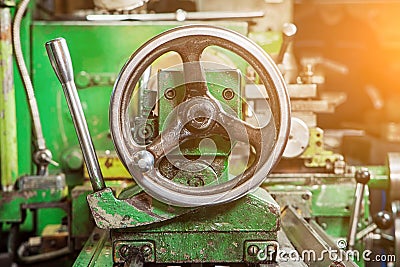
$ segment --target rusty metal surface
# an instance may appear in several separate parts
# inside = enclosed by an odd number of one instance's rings
[[[62,190],[66,187],[66,179],[64,174],[60,174],[58,175],[52,175],[40,177],[36,176],[25,176],[21,177],[18,181],[18,188],[21,190],[47,189],[52,188]]]
[[[1,152],[0,156],[1,172],[1,185],[3,191],[11,191],[14,183],[16,181],[18,174],[18,158],[17,141],[16,118],[16,110],[15,95],[13,75],[12,42],[11,27],[11,13],[10,8],[0,8],[0,92],[0,136]]]

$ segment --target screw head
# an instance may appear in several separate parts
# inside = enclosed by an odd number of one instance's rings
[[[145,256],[150,256],[152,252],[152,250],[151,246],[147,245],[143,245],[140,250],[143,255],[143,256],[147,257]]]
[[[129,256],[130,251],[130,247],[128,245],[124,245],[120,247],[119,252],[121,257],[126,258]]]
[[[248,247],[247,252],[249,256],[256,256],[259,251],[259,247],[255,245],[252,245]]]
[[[227,88],[223,90],[222,94],[224,99],[227,100],[232,100],[234,98],[235,94],[235,93],[231,88]]]
[[[144,123],[146,124],[139,125],[136,130],[136,136],[137,136],[139,140],[137,141],[144,143],[151,137],[153,136],[154,130],[152,125],[148,123]]]
[[[176,90],[173,88],[169,88],[165,90],[164,95],[166,99],[171,100],[175,98],[176,96]]]

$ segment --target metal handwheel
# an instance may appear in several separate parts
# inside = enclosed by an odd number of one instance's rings
[[[139,186],[156,199],[177,206],[192,207],[225,203],[239,198],[260,185],[281,157],[288,137],[290,126],[290,112],[289,99],[283,78],[274,62],[259,46],[244,36],[232,31],[212,26],[194,25],[180,27],[167,31],[153,38],[136,51],[122,69],[115,84],[110,105],[110,129],[117,153]],[[230,141],[248,142],[255,150],[255,160],[243,173],[226,182],[198,187],[193,187],[173,182],[162,175],[157,167],[160,160],[184,141],[195,138],[204,138],[215,134],[227,136]],[[205,76],[200,60],[204,49],[210,46],[218,46],[234,52],[248,62],[258,74],[266,89],[272,112],[271,120],[261,127],[255,127],[233,116],[209,93]],[[185,82],[185,99],[170,115],[171,118],[161,134],[146,146],[139,144],[133,139],[128,116],[128,107],[136,85],[144,71],[160,56],[171,51],[177,52],[182,59]]]

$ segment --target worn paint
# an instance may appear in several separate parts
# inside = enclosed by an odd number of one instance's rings
[[[11,17],[10,8],[0,8],[0,114],[0,143],[1,151],[0,155],[1,173],[1,185],[3,191],[11,191],[18,175],[18,162],[17,141],[16,118],[16,110],[15,95],[13,77],[12,45],[11,24]]]
[[[116,198],[110,188],[106,188],[102,190],[91,194],[87,196],[88,203],[97,226],[103,229],[115,229],[133,227],[145,225],[170,219],[182,214],[190,212],[192,209],[174,207],[158,201],[154,199],[149,200],[149,197],[144,193],[140,193],[128,199],[121,200]]]
[[[224,205],[203,207],[192,212],[172,219],[162,224],[154,224],[143,227],[112,231],[112,240],[116,247],[114,251],[114,258],[121,262],[117,246],[128,245],[135,246],[146,242],[155,249],[149,263],[154,257],[157,263],[178,263],[191,262],[200,263],[215,262],[220,263],[247,262],[257,262],[256,257],[248,257],[246,253],[249,242],[257,243],[273,242],[277,240],[277,233],[279,229],[279,222],[280,212],[277,204],[264,189],[259,189],[241,199]]]
[[[22,222],[22,217],[21,204],[42,203],[48,203],[62,201],[67,195],[66,187],[61,189],[45,189],[27,190],[8,192],[2,192],[0,195],[0,222]]]

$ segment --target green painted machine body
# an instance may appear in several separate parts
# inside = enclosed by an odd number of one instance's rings
[[[277,231],[280,226],[280,213],[279,206],[264,189],[259,188],[254,192],[236,201],[224,205],[194,209],[180,216],[164,222],[154,223],[144,226],[111,231],[111,244],[106,242],[101,244],[102,248],[98,249],[99,254],[88,257],[93,250],[82,250],[76,261],[74,266],[87,266],[91,264],[95,266],[101,266],[105,262],[111,265],[112,261],[107,253],[103,253],[102,249],[111,246],[115,248],[111,252],[115,263],[123,263],[125,250],[141,249],[145,247],[148,253],[144,256],[147,263],[194,263],[209,262],[218,263],[229,262],[233,263],[248,262],[260,262],[255,255],[249,255],[249,246],[257,244],[260,249],[264,246],[272,245],[276,247]],[[120,207],[115,207],[115,212],[121,213]],[[94,242],[90,237],[87,244]],[[112,208],[108,207],[109,214]]]

